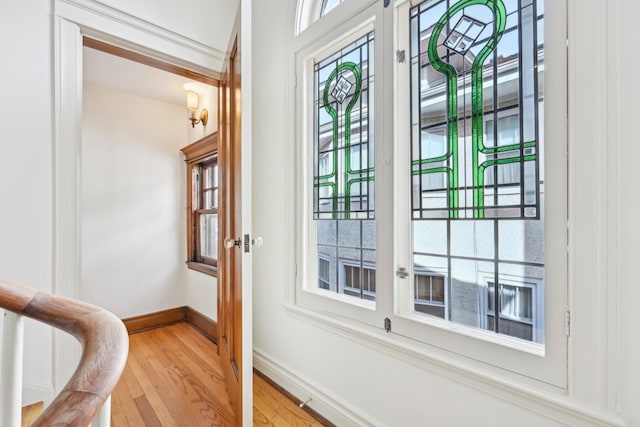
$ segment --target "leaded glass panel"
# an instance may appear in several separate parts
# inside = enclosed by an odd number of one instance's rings
[[[376,231],[374,209],[374,145],[373,116],[374,32],[369,32],[348,43],[336,47],[333,53],[314,63],[314,103],[313,214],[316,231],[317,250],[319,261],[319,288],[358,299],[375,300]]]
[[[414,273],[414,281],[416,314],[435,314],[418,308],[427,295],[425,278],[440,274],[445,283],[446,320],[544,344],[544,200],[543,123],[544,25],[543,0],[426,0],[410,9],[411,60],[411,205]],[[494,283],[500,283],[497,293]]]
[[[368,67],[373,58],[374,33],[371,32],[315,64],[314,69],[315,96],[314,109],[314,219],[339,219],[374,218],[374,162],[373,125],[371,113],[373,82],[373,67]]]
[[[424,1],[412,9],[411,21],[413,102],[412,107],[412,164],[413,187],[412,207],[414,218],[538,218],[540,214],[540,186],[541,140],[539,120],[542,86],[538,79],[543,65],[543,49],[542,36],[537,29],[544,16],[536,12],[536,2],[490,0]]]

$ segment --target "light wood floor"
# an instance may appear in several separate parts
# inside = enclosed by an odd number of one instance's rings
[[[185,322],[137,334],[130,335],[130,348],[128,361],[122,377],[112,394],[112,427],[164,427],[231,426],[235,425],[235,417],[227,394],[216,346]],[[254,426],[310,426],[317,427],[322,425],[290,400],[280,393],[261,377],[254,375]]]

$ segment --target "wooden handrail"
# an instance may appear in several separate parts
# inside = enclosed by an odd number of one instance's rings
[[[0,277],[0,307],[10,311],[42,322],[69,333],[79,340],[82,346],[82,354],[78,367],[64,388],[32,426],[59,426],[84,427],[89,425],[110,395],[118,380],[125,366],[128,353],[128,334],[121,320],[111,313],[93,305],[74,300],[47,294]]]

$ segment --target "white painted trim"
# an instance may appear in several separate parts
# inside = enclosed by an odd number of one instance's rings
[[[371,301],[352,297],[343,293],[318,289],[317,264],[318,253],[317,248],[316,223],[312,220],[313,196],[305,184],[312,181],[313,163],[312,145],[313,137],[313,125],[312,100],[308,95],[313,93],[314,64],[373,31],[377,40],[383,40],[382,25],[382,14],[378,8],[371,6],[337,28],[332,28],[303,48],[294,52],[297,86],[295,90],[296,119],[298,138],[306,143],[297,145],[296,156],[296,192],[297,196],[295,210],[296,214],[297,232],[295,245],[297,254],[297,279],[292,293],[298,304],[320,307],[345,318],[370,324],[382,324],[381,314],[376,309],[379,300]],[[375,64],[374,80],[379,83],[383,79],[378,74],[382,68],[382,60]],[[375,92],[375,109],[385,104],[381,93]],[[384,263],[380,263],[377,255],[377,278],[384,277]],[[375,135],[383,135],[381,120],[376,126]],[[383,142],[375,142],[376,154],[380,151]],[[376,218],[376,232],[380,231],[381,225]],[[376,57],[380,51],[375,42]],[[380,92],[381,85],[374,90]],[[351,3],[347,1],[341,8]],[[335,12],[332,16],[342,16]],[[343,287],[338,282],[337,287]]]
[[[572,397],[591,405],[612,411],[619,410],[621,365],[618,303],[620,280],[618,236],[623,231],[618,223],[620,200],[628,197],[620,180],[619,158],[621,154],[620,125],[620,101],[624,96],[619,79],[623,73],[620,67],[621,28],[618,2],[604,2],[596,0],[568,0],[568,83],[569,163],[569,195],[567,203],[569,214],[569,250],[571,254],[569,266],[569,287],[571,318],[571,333],[569,343],[569,389]],[[603,58],[599,62],[592,58]]]
[[[81,32],[85,35],[102,40],[126,49],[135,51],[172,64],[184,67],[215,78],[219,77],[219,72],[224,62],[226,53],[193,39],[166,29],[157,25],[111,7],[95,0],[54,0],[54,15],[75,23],[81,27]]]
[[[21,413],[23,370],[24,338],[24,319],[22,315],[6,310],[4,310],[4,317],[2,339],[2,363],[0,371],[0,414],[2,414],[3,424],[14,427],[20,427]]]
[[[53,294],[76,299],[79,293],[80,277],[80,253],[79,192],[82,94],[82,38],[78,26],[58,17],[54,17],[54,142],[53,146],[54,158],[53,170],[54,176],[54,207]],[[53,334],[53,381],[56,391],[60,392],[68,379],[75,370],[79,361],[79,346],[70,335],[57,330]]]
[[[354,410],[352,406],[347,407],[342,403],[348,401],[338,397],[330,391],[302,375],[287,368],[258,349],[254,348],[253,355],[255,368],[277,384],[302,401],[310,400],[306,405],[335,424],[341,426],[352,426],[356,427],[373,426],[380,426],[380,423],[360,409]]]
[[[296,318],[371,348],[377,351],[472,388],[501,400],[538,414],[558,422],[585,427],[622,427],[627,426],[622,418],[617,415],[585,405],[569,397],[564,390],[533,381],[529,384],[520,377],[514,378],[511,374],[498,371],[477,363],[470,362],[454,354],[442,352],[435,348],[426,349],[423,345],[407,338],[393,334],[388,334],[380,329],[354,325],[347,326],[339,319],[293,305],[284,305],[285,309]],[[348,400],[340,399],[343,403]],[[280,367],[286,371],[286,367]]]
[[[103,405],[94,419],[90,427],[111,427],[111,395],[109,395]]]
[[[606,226],[603,257],[606,261],[607,268],[601,271],[600,280],[606,281],[607,287],[603,310],[608,314],[604,334],[607,340],[605,365],[606,377],[604,381],[606,393],[603,397],[606,401],[605,407],[609,410],[621,413],[619,393],[620,387],[620,380],[623,376],[623,366],[621,362],[620,345],[623,341],[620,326],[623,322],[619,308],[622,298],[629,298],[622,293],[620,273],[621,264],[619,253],[625,250],[618,246],[621,234],[626,232],[625,227],[620,225],[619,210],[620,201],[628,198],[628,193],[623,190],[620,162],[621,156],[629,154],[621,147],[621,131],[622,127],[621,118],[624,81],[620,78],[622,67],[621,63],[622,54],[621,43],[623,26],[620,21],[625,8],[620,2],[606,2],[607,8],[608,26],[607,31],[609,42],[606,48],[606,61],[608,80],[605,92],[607,96],[607,134],[610,142],[605,149],[602,145],[598,146],[606,155],[607,185],[604,191],[607,198],[605,205]]]

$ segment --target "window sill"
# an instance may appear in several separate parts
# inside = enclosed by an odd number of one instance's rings
[[[187,268],[215,277],[217,277],[217,267],[197,262],[193,261],[187,261],[186,264],[187,264]]]

